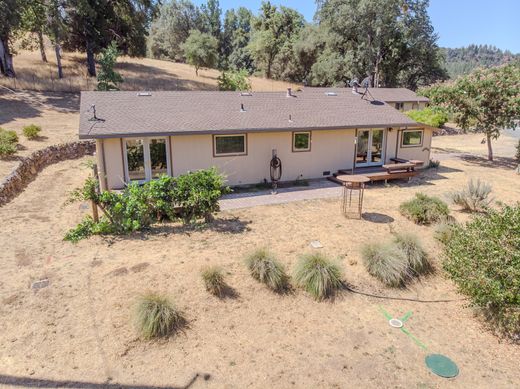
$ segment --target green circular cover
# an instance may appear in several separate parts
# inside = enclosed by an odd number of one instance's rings
[[[439,354],[429,354],[425,360],[426,364],[431,371],[437,375],[446,378],[450,378],[455,377],[459,374],[459,370],[456,364],[449,358],[443,355]]]

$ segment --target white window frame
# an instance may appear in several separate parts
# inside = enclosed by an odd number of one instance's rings
[[[168,137],[158,137],[148,137],[144,138],[138,137],[127,138],[123,138],[123,145],[125,178],[125,182],[130,183],[128,182],[134,181],[142,184],[156,178],[152,178],[152,173],[150,153],[150,140],[158,140],[160,139],[165,140],[166,152],[167,174],[171,176],[172,174],[171,165],[170,148],[169,141]],[[144,163],[145,171],[145,180],[130,180],[129,173],[128,165],[127,142],[129,140],[142,140],[143,142]]]
[[[247,155],[247,134],[243,133],[240,133],[236,134],[214,134],[213,137],[213,157],[239,156]],[[244,150],[243,152],[221,153],[217,153],[217,138],[222,137],[239,137],[237,136],[243,137],[244,141]]]
[[[416,129],[411,129],[403,130],[401,136],[401,147],[404,148],[422,147],[424,142],[424,129],[420,128]],[[410,132],[420,132],[421,134],[421,141],[419,144],[405,145],[404,142],[404,134]]]
[[[292,133],[292,152],[307,152],[311,151],[312,137],[312,132],[310,131],[296,131]],[[296,135],[300,135],[298,134],[308,134],[309,138],[309,140],[308,147],[303,149],[299,148],[296,148],[295,142],[296,136]]]

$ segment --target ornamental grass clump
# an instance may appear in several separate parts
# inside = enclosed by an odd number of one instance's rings
[[[432,270],[432,267],[427,254],[422,245],[419,239],[416,235],[409,233],[397,233],[394,238],[394,243],[406,254],[409,270],[415,275],[426,273]]]
[[[342,286],[342,273],[339,265],[333,262],[324,255],[320,253],[303,255],[296,265],[294,272],[294,279],[297,285],[308,292],[317,300],[322,300],[331,296]]]
[[[182,314],[174,305],[168,297],[157,293],[149,292],[138,298],[135,314],[135,320],[138,331],[144,339],[151,339],[161,337],[167,337],[184,326],[186,322]]]
[[[375,277],[387,286],[394,287],[402,287],[409,280],[412,274],[408,264],[408,258],[406,252],[399,246],[392,241],[387,243],[373,243],[363,246],[361,253],[365,267],[369,274]]]
[[[207,268],[202,269],[201,274],[206,290],[210,293],[218,297],[222,297],[225,293],[227,286],[225,282],[223,270],[219,267],[216,266],[206,267]]]
[[[416,193],[414,199],[405,202],[400,205],[399,209],[402,215],[413,221],[417,224],[421,224],[425,225],[434,223],[446,219],[449,215],[449,209],[447,204],[437,197],[428,196],[422,193]]]
[[[249,270],[252,277],[265,284],[275,292],[282,292],[288,289],[288,277],[283,267],[269,251],[265,249],[259,249],[250,254],[246,259],[246,265]]]
[[[460,206],[463,210],[471,212],[485,212],[489,207],[492,200],[489,196],[492,190],[492,187],[479,179],[475,180],[471,179],[463,190],[451,194],[451,199],[453,203]]]

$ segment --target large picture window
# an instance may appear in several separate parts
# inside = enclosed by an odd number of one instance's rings
[[[297,152],[310,151],[311,149],[311,132],[306,131],[308,132],[294,132],[293,135],[293,144],[292,148],[293,152]]]
[[[246,134],[239,134],[235,135],[214,135],[214,156],[222,156],[243,155],[247,154],[246,138]]]
[[[417,147],[422,146],[423,142],[423,130],[404,130],[402,134],[402,147]]]
[[[124,140],[124,149],[126,177],[128,181],[145,182],[159,177],[164,174],[171,174],[169,163],[169,156],[168,143],[166,138],[146,138],[142,139],[128,139]]]

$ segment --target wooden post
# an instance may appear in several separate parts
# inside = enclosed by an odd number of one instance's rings
[[[99,217],[97,205],[95,201],[93,200],[91,200],[91,202],[93,217],[94,222],[99,222]],[[97,166],[95,163],[93,166],[93,176],[97,181],[98,179]]]

